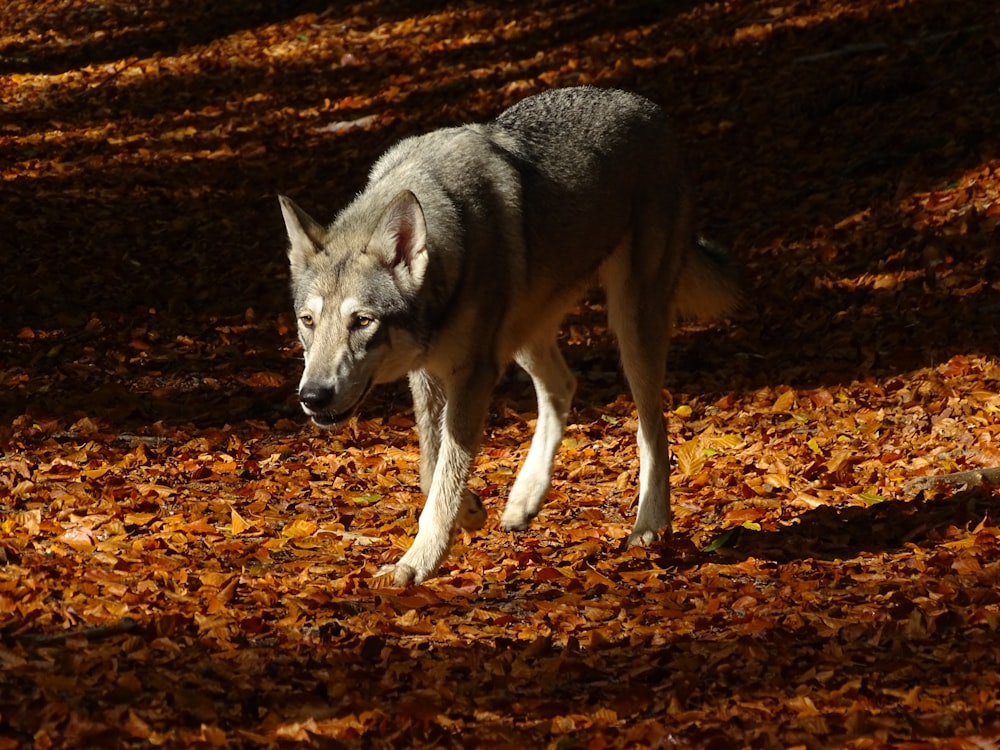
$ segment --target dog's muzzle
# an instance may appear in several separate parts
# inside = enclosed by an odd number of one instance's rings
[[[348,408],[335,411],[332,408],[336,393],[333,387],[308,384],[300,389],[299,398],[304,412],[318,425],[322,427],[332,427],[349,419],[356,411],[371,389],[373,381],[369,380],[358,399]]]

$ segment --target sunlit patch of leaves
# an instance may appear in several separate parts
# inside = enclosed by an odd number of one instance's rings
[[[996,261],[998,206],[997,10],[978,4],[849,1],[658,4],[641,3],[434,4],[423,9],[374,0],[344,6],[275,2],[133,4],[57,0],[8,3],[0,20],[0,244],[7,282],[0,317],[0,748],[141,746],[706,747],[992,748],[1000,731],[1000,535],[996,486],[935,483],[940,474],[967,478],[1000,466],[1000,283]],[[536,418],[528,384],[513,375],[501,384],[471,482],[492,515],[483,531],[459,534],[439,577],[402,591],[377,573],[400,556],[417,530],[419,449],[405,391],[387,386],[337,434],[307,426],[293,397],[301,357],[286,308],[286,271],[275,191],[295,191],[329,215],[361,185],[367,165],[391,139],[434,126],[488,117],[522,96],[554,86],[590,83],[640,89],[668,106],[691,158],[704,230],[731,244],[747,269],[743,308],[721,327],[681,326],[663,398],[672,442],[674,536],[647,550],[625,550],[637,480],[636,423],[598,297],[574,308],[561,339],[581,382],[547,503],[528,532],[505,533],[496,522]]]

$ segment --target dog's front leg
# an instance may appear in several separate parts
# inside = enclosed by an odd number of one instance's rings
[[[442,425],[445,403],[445,396],[440,382],[424,370],[418,370],[410,373],[408,377],[413,401],[416,424],[420,447],[420,480],[421,488],[425,495],[430,495],[432,481],[440,450]]]
[[[466,484],[474,455],[479,445],[491,393],[496,381],[497,368],[481,364],[463,377],[457,377],[451,382],[444,384],[445,403],[440,418],[439,443],[426,503],[420,515],[418,532],[411,547],[393,568],[393,579],[396,586],[419,583],[434,575],[447,554],[453,531],[466,503]],[[419,424],[421,407],[417,407]],[[427,466],[422,459],[422,470]]]
[[[421,488],[426,497],[430,495],[435,470],[440,452],[444,413],[446,401],[441,383],[429,373],[423,370],[410,372],[409,378],[420,445],[420,478]],[[486,511],[478,495],[467,487],[463,489],[462,504],[457,523],[462,529],[473,530],[482,528],[485,524],[487,517]]]

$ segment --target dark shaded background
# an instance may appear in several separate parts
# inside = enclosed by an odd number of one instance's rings
[[[251,478],[272,447],[239,436],[305,431],[292,394],[299,366],[290,328],[283,229],[275,196],[286,191],[317,217],[328,218],[363,184],[369,163],[393,140],[437,126],[484,118],[544,85],[591,81],[643,91],[673,112],[695,176],[703,230],[732,248],[746,268],[745,304],[728,324],[679,335],[667,386],[711,401],[725,393],[742,398],[764,386],[806,388],[878,379],[879,388],[956,355],[997,355],[1000,290],[995,229],[974,211],[955,234],[911,226],[899,206],[913,192],[945,189],[998,156],[1000,111],[1000,5],[990,2],[860,3],[802,26],[791,23],[825,2],[731,3],[544,0],[516,10],[511,3],[218,1],[94,2],[10,2],[0,17],[0,447],[5,458],[18,454],[18,439],[49,458],[87,438],[65,432],[82,415],[98,420],[113,451],[158,443],[158,420],[207,428],[175,455],[228,448]],[[424,592],[328,591],[321,572],[283,600],[241,610],[239,659],[215,646],[193,615],[166,610],[100,631],[60,600],[59,582],[141,579],[138,562],[121,559],[117,570],[85,554],[49,555],[58,543],[18,550],[52,600],[47,622],[7,620],[0,638],[16,657],[0,664],[15,678],[0,681],[0,740],[45,743],[42,726],[107,747],[134,730],[134,711],[161,732],[212,745],[207,725],[249,746],[269,744],[276,724],[381,712],[383,746],[404,746],[414,739],[398,719],[443,714],[467,719],[465,730],[418,723],[413,735],[430,746],[477,740],[525,747],[576,702],[613,707],[664,746],[731,747],[735,736],[755,738],[760,747],[820,746],[818,737],[872,738],[993,732],[998,645],[992,525],[999,511],[996,496],[983,492],[849,508],[820,507],[771,532],[737,533],[714,557],[684,538],[636,564],[660,569],[655,602],[700,607],[708,591],[789,597],[788,610],[830,617],[828,630],[795,615],[755,632],[735,609],[697,613],[700,633],[680,636],[644,610],[651,595],[637,582],[587,593],[619,604],[632,626],[662,627],[661,637],[559,648],[492,636],[441,649],[400,635],[349,631],[369,610],[402,616]],[[583,373],[578,408],[604,407],[622,391],[597,298],[570,318],[569,359]],[[487,586],[474,595],[433,603],[432,614],[528,621],[563,592]],[[958,584],[950,566],[978,525],[984,570]],[[380,22],[440,13],[434,33],[380,38]],[[179,575],[194,563],[136,530],[137,542],[150,541],[164,576]],[[788,702],[819,691],[833,698],[829,727]],[[960,699],[947,714],[923,711],[913,687]],[[509,554],[544,562],[545,531],[532,531]],[[371,411],[398,415],[409,404],[399,388],[380,391]],[[295,577],[278,564],[248,573],[238,597],[268,576]],[[246,563],[233,552],[209,550],[210,564],[235,572]],[[263,55],[281,42],[316,46],[316,54]],[[493,33],[461,44],[473,11]],[[33,72],[56,76],[44,94],[23,88]],[[300,605],[309,609],[305,624],[276,622]],[[923,617],[931,592],[953,607]],[[375,116],[365,127],[340,132],[330,124]],[[526,399],[526,387],[513,380],[500,399]],[[858,281],[882,273],[907,280],[879,286]],[[865,568],[876,557],[888,578],[872,580]],[[300,497],[268,511],[288,519]],[[113,681],[135,669],[139,688]],[[627,726],[601,735],[626,744]],[[141,508],[165,514],[155,497]]]
[[[746,267],[746,301],[732,329],[680,338],[671,387],[713,391],[780,383],[810,386],[936,364],[957,353],[997,352],[997,237],[973,221],[962,236],[938,236],[906,227],[895,212],[899,200],[914,191],[940,189],[997,154],[1000,95],[997,10],[992,4],[926,1],[887,11],[883,6],[806,26],[737,35],[755,22],[781,25],[782,15],[755,18],[717,8],[711,28],[698,23],[699,2],[632,2],[614,4],[541,3],[524,30],[448,50],[423,39],[386,40],[359,47],[358,35],[413,12],[463,12],[464,5],[366,2],[341,10],[321,2],[215,3],[165,2],[144,10],[140,5],[79,6],[61,13],[58,2],[4,19],[0,68],[13,92],[0,114],[0,158],[6,178],[0,185],[4,293],[0,299],[0,354],[4,368],[29,377],[0,396],[2,417],[60,408],[44,392],[44,375],[57,373],[62,398],[85,397],[95,386],[86,372],[111,366],[84,350],[149,335],[162,344],[183,336],[205,339],[219,323],[254,312],[231,352],[212,347],[211,357],[236,356],[235,367],[287,369],[271,355],[293,338],[277,320],[287,307],[283,230],[274,195],[287,191],[318,217],[328,218],[362,185],[369,163],[396,138],[440,125],[487,118],[575,58],[578,72],[547,79],[572,84],[576,79],[635,89],[656,99],[674,114],[696,178],[703,231],[732,247]],[[342,19],[347,66],[305,57],[226,59],[203,55],[197,69],[170,69],[171,56],[233,34],[257,35],[265,46],[274,26],[305,13],[318,14],[302,34],[328,34],[330,18]],[[106,78],[82,88],[54,86],[46,97],[17,97],[17,73],[60,73],[84,66],[106,66]],[[361,104],[337,110],[336,118],[378,116],[373,126],[342,133],[317,132],[324,121],[300,117],[303,110],[352,95]],[[867,273],[908,271],[920,273],[893,289],[837,286],[837,281]],[[986,282],[978,292],[960,297],[936,286],[937,261],[947,268]],[[192,369],[190,352],[161,351],[156,369],[163,389]],[[499,4],[480,6],[498,27],[524,13]],[[409,82],[390,104],[378,107],[386,82],[405,73]],[[200,408],[147,407],[139,417],[189,417]],[[159,73],[117,85],[136,64],[158,66]],[[639,35],[631,60],[620,36],[629,29]],[[569,353],[578,359],[609,356],[603,348]],[[862,211],[869,217],[837,229],[837,223]],[[502,88],[517,79],[529,82],[526,90]],[[37,332],[36,338],[16,338],[26,326]],[[609,31],[620,32],[613,48],[604,41]]]

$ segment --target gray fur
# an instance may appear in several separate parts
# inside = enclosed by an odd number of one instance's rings
[[[306,413],[323,426],[349,418],[375,384],[409,377],[421,443],[421,485],[427,496],[415,542],[393,569],[395,583],[404,585],[431,577],[446,556],[455,527],[477,528],[485,522],[485,509],[465,484],[486,418],[491,392],[504,368],[513,360],[531,375],[539,400],[539,418],[528,456],[513,486],[501,522],[506,529],[523,529],[538,511],[546,493],[576,382],[554,343],[563,314],[596,278],[606,290],[610,325],[616,334],[639,416],[640,474],[639,506],[630,544],[647,544],[670,525],[667,441],[661,398],[670,326],[675,314],[722,315],[734,304],[736,283],[733,264],[722,250],[694,240],[691,192],[664,113],[649,100],[621,91],[585,87],[550,91],[521,101],[489,123],[443,129],[399,142],[375,163],[366,189],[325,229],[284,196],[281,205],[289,237],[293,295],[306,360],[299,391]]]

